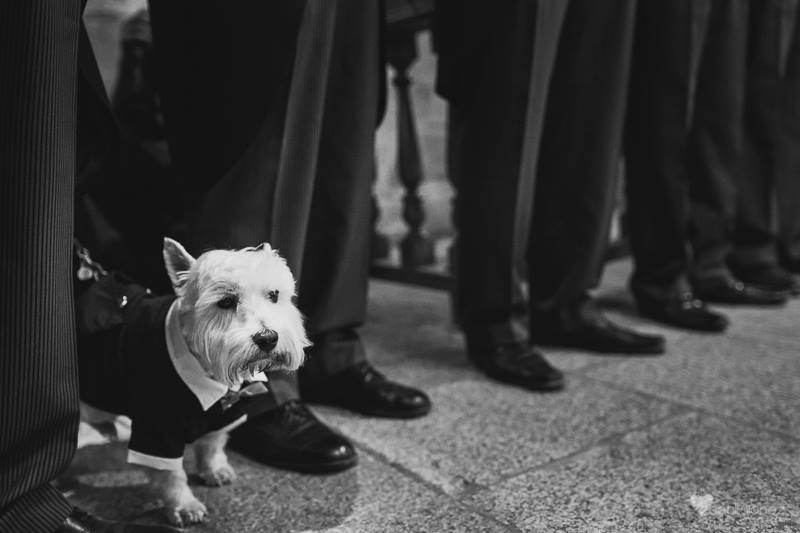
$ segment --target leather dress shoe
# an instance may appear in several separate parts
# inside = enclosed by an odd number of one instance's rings
[[[680,297],[663,300],[653,299],[637,296],[637,305],[641,314],[659,322],[686,329],[713,332],[722,332],[728,327],[729,321],[725,316],[710,310],[705,303],[698,299],[690,292],[685,292]]]
[[[531,390],[545,392],[561,390],[564,386],[564,376],[562,372],[550,365],[540,352],[530,345],[517,341],[513,341],[483,349],[469,348],[468,354],[473,363],[489,377],[502,382]]]
[[[784,292],[796,295],[800,294],[800,282],[797,277],[785,269],[773,263],[763,263],[751,266],[736,268],[733,273],[739,280],[754,287],[765,291]]]
[[[348,440],[318,420],[305,404],[297,400],[291,400],[274,409],[258,415],[232,431],[229,444],[230,448],[264,464],[289,470],[306,473],[330,473],[345,470],[357,464],[356,450]]]
[[[77,508],[74,508],[70,514],[56,531],[56,533],[179,533],[181,530],[166,526],[158,525],[146,525],[103,520]]]
[[[769,290],[730,278],[723,278],[693,283],[694,293],[700,298],[711,303],[738,305],[771,306],[786,304],[787,299],[787,293]]]
[[[558,308],[530,312],[530,330],[531,342],[538,345],[568,347],[600,353],[639,354],[660,354],[664,352],[665,342],[663,336],[642,334],[615,324],[605,317],[591,298],[587,295],[570,305],[565,305]]]
[[[617,325],[603,317],[567,328],[552,328],[531,330],[532,341],[537,345],[567,347],[600,353],[635,354],[662,354],[665,349],[665,341],[663,336],[643,334]]]
[[[431,411],[431,403],[427,395],[421,391],[389,380],[365,361],[352,366],[336,374],[321,384],[305,385],[301,378],[300,393],[302,398],[311,403],[323,404],[342,408],[368,416],[408,419],[424,416]]]

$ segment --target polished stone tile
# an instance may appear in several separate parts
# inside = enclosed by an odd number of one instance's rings
[[[190,527],[192,531],[203,532],[326,531],[371,532],[376,531],[407,532],[505,531],[498,523],[475,512],[446,496],[362,453],[358,467],[340,474],[324,476],[301,475],[264,467],[234,453],[230,457],[239,477],[232,485],[219,488],[192,486],[196,496],[206,503],[211,513],[206,523]],[[159,509],[148,490],[146,475],[140,470],[125,464],[125,444],[110,444],[81,449],[69,470],[59,479],[58,487],[67,493],[72,503],[103,517],[153,523],[163,522]],[[192,475],[191,458],[187,453],[187,469]]]
[[[686,336],[672,343],[666,355],[660,358],[624,361],[591,370],[591,377],[626,388],[634,389],[732,417],[800,437],[800,358],[796,345],[771,342],[762,339],[730,335],[726,336]]]
[[[434,405],[432,413],[420,420],[396,421],[365,418],[329,408],[319,409],[324,418],[358,443],[378,453],[390,463],[397,463],[448,493],[455,494],[467,493],[495,483],[504,478],[575,452],[609,436],[651,423],[675,412],[675,407],[665,402],[635,394],[617,391],[582,379],[570,379],[567,392],[541,394],[480,380],[467,380],[448,383],[428,389]]]
[[[516,525],[521,531],[617,532],[624,531],[741,532],[792,532],[800,530],[800,458],[799,444],[707,416],[688,414],[611,441],[551,466],[529,472],[473,497],[488,513]]]

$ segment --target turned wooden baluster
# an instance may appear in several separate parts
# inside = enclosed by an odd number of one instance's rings
[[[376,260],[385,259],[389,256],[390,246],[388,238],[378,231],[377,223],[380,218],[380,207],[374,189],[371,198],[371,225],[372,229],[371,240],[371,259]],[[373,186],[377,177],[377,162],[375,161],[373,165]]]
[[[418,192],[418,188],[423,179],[422,167],[417,133],[410,94],[410,79],[407,74],[409,68],[417,57],[415,34],[410,31],[396,34],[390,37],[388,44],[388,60],[395,72],[393,83],[396,89],[397,99],[398,169],[399,178],[405,189],[405,195],[403,201],[403,218],[408,227],[408,232],[401,242],[401,259],[403,267],[414,268],[435,263],[433,244],[422,232],[425,217],[424,206]]]

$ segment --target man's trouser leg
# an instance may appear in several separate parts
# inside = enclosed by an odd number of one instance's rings
[[[531,309],[543,311],[570,304],[596,285],[601,272],[609,238],[609,226],[616,199],[616,190],[620,169],[623,129],[633,36],[635,0],[619,0],[599,2],[591,0],[571,0],[562,32],[556,64],[550,88],[538,170],[531,245],[528,257]]]
[[[737,205],[737,187],[742,173],[746,52],[749,4],[748,0],[714,0],[712,7],[699,70],[690,138],[689,167],[690,178],[691,218],[690,235],[693,248],[692,278],[697,281],[729,277],[727,259],[732,247],[733,227]]]
[[[178,0],[151,0],[150,4],[158,78],[170,150],[184,192],[183,205],[175,207],[186,211],[184,239],[191,252],[198,253],[210,248],[236,248],[268,241],[284,256],[296,277],[300,271],[310,201],[302,201],[313,189],[318,134],[314,122],[324,103],[324,84],[320,87],[314,80],[327,78],[326,40],[330,37],[331,9],[318,0],[306,2],[286,0],[264,3],[233,4],[221,10],[199,9],[190,2]],[[253,406],[264,410],[298,396],[293,375],[275,373],[270,378],[270,395]],[[214,39],[207,32],[211,26],[220,38]]]
[[[371,228],[371,190],[373,178],[374,146],[380,87],[379,27],[380,23],[378,4],[372,0],[347,0],[337,2],[326,94],[321,126],[315,184],[311,202],[299,293],[298,305],[307,318],[308,333],[315,344],[308,352],[309,358],[299,374],[304,386],[319,382],[365,359],[363,347],[353,329],[364,322],[366,314]]]
[[[0,406],[0,530],[18,533],[53,532],[64,520],[72,507],[49,482],[69,464],[76,448],[78,420],[78,384],[72,292],[72,234],[76,141],[76,92],[78,39],[81,8],[80,1],[50,2],[28,0],[5,3],[0,21],[0,69],[4,74],[0,89],[0,235],[5,259],[0,266],[0,328]]]
[[[687,277],[690,261],[688,242],[689,204],[689,179],[687,165],[690,128],[701,53],[712,0],[679,0],[668,2],[660,0],[641,0],[638,5],[626,131],[626,184],[628,227],[635,269],[631,284],[635,296],[659,300],[671,298],[688,289]]]
[[[448,155],[449,171],[457,190],[455,210],[458,235],[455,298],[460,322],[471,344],[499,344],[513,339],[511,321],[521,266],[525,264],[531,224],[536,172],[545,108],[561,27],[568,4],[560,0],[511,2],[507,31],[494,34],[486,47],[487,53],[473,65],[471,97],[467,101],[451,102],[449,112]]]

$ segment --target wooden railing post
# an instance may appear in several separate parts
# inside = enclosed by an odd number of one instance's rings
[[[395,72],[393,80],[397,96],[398,172],[401,183],[405,189],[405,195],[403,199],[403,218],[408,228],[408,232],[401,242],[401,260],[404,268],[414,268],[435,263],[433,244],[422,232],[422,227],[425,221],[425,211],[418,189],[423,179],[423,175],[419,144],[410,94],[411,81],[408,75],[408,70],[417,57],[415,31],[393,33],[390,37],[388,45],[388,60]]]
[[[372,229],[371,238],[371,256],[372,260],[380,260],[385,259],[389,256],[390,248],[389,240],[386,236],[379,232],[377,224],[381,214],[379,202],[378,202],[374,189],[371,195],[371,225]],[[373,186],[377,178],[377,161],[373,162]]]

